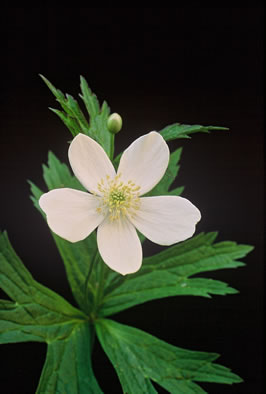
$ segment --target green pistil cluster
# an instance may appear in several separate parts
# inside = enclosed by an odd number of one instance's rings
[[[120,180],[122,174],[117,174],[115,178],[111,180],[109,176],[106,176],[106,179],[102,179],[98,184],[98,190],[101,194],[100,201],[100,205],[97,209],[97,213],[109,214],[109,219],[113,221],[125,216],[126,215],[133,216],[139,208],[140,201],[139,200],[139,193],[140,187],[135,185],[130,179],[126,184]]]
[[[118,190],[115,190],[111,192],[109,196],[110,202],[114,204],[114,205],[118,205],[126,200],[126,196],[125,195],[122,191]]]

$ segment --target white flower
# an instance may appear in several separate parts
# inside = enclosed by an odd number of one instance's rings
[[[176,196],[139,197],[152,189],[162,178],[167,168],[169,160],[169,148],[160,134],[156,132],[151,132],[134,141],[122,154],[117,173],[107,155],[101,146],[91,138],[82,134],[77,135],[70,145],[68,154],[71,166],[75,175],[89,193],[68,188],[61,188],[50,191],[42,195],[39,201],[40,206],[47,216],[47,222],[52,231],[70,242],[76,242],[85,239],[92,231],[98,227],[97,240],[99,251],[105,263],[112,269],[124,275],[136,272],[141,267],[142,259],[142,247],[136,229],[146,236],[150,240],[161,245],[170,245],[184,240],[192,236],[195,230],[195,226],[201,216],[199,211],[191,202],[184,198]]]

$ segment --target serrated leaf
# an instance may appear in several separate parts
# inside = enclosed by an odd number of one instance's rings
[[[49,108],[58,115],[71,132],[74,137],[76,135],[83,130],[86,125],[88,130],[88,125],[86,120],[79,107],[77,102],[69,95],[65,95],[51,83],[48,79],[41,75],[40,75],[43,80],[54,95],[64,111],[60,111],[52,108]]]
[[[30,341],[39,342],[48,342],[58,340],[62,340],[70,335],[73,329],[79,324],[87,318],[78,311],[75,311],[76,317],[73,313],[65,316],[64,311],[60,312],[60,305],[63,304],[56,293],[55,293],[49,298],[52,304],[42,305],[46,296],[39,292],[39,300],[34,299],[30,302],[13,302],[5,300],[0,300],[0,344],[9,343],[26,342]],[[49,291],[46,287],[45,289]]]
[[[230,130],[226,127],[214,126],[190,125],[189,125],[178,123],[174,123],[164,128],[159,132],[165,140],[166,141],[182,138],[191,138],[190,135],[191,134],[199,132],[208,133],[211,131],[226,131]],[[123,152],[121,152],[121,153],[117,155],[113,161],[114,166],[117,170],[120,160],[121,156]],[[180,147],[180,151],[178,150],[175,152],[179,152],[175,154],[179,156],[176,162],[176,165],[180,157],[182,150]]]
[[[85,78],[81,76],[80,79],[80,86],[82,94],[80,96],[84,103],[88,113],[90,117],[90,125],[89,132],[95,137],[93,137],[105,150],[108,155],[112,160],[113,157],[114,141],[114,137],[109,131],[107,127],[107,121],[110,114],[110,109],[106,101],[104,101],[101,107],[98,100],[96,95],[91,91]]]
[[[93,373],[90,356],[91,352],[91,332],[92,328],[87,322],[76,326],[67,338],[59,341],[55,341],[48,344],[46,359],[36,394],[49,393],[84,394],[99,394],[103,393],[98,384]]]
[[[79,124],[83,129],[84,126],[84,130],[88,129],[89,126],[87,121],[77,102],[71,95],[67,94],[66,95],[66,100],[68,107],[71,111],[72,116],[76,118]]]
[[[45,341],[51,338],[62,338],[68,335],[74,325],[86,318],[84,314],[72,306],[56,293],[37,282],[33,278],[14,251],[9,241],[6,233],[0,233],[0,287],[14,302],[3,300],[0,301],[0,342],[4,343],[33,340],[38,341]]]
[[[70,131],[73,136],[79,135],[80,129],[75,119],[68,116],[62,111],[56,109],[50,108],[49,109],[57,115],[63,122]]]
[[[80,84],[82,93],[80,96],[84,103],[89,116],[89,124],[78,103],[71,95],[67,94],[65,95],[51,83],[48,79],[41,75],[41,77],[62,107],[63,111],[51,108],[50,109],[59,116],[59,117],[68,128],[74,137],[78,134],[82,133],[92,138],[96,141],[103,147],[107,154],[111,159],[113,158],[114,142],[114,136],[109,131],[107,127],[107,120],[110,113],[110,109],[105,100],[100,108],[100,106],[97,97],[93,94],[84,77],[81,77],[81,84]]]
[[[56,188],[60,188],[67,187],[83,191],[86,191],[75,176],[70,173],[69,167],[65,164],[59,161],[59,160],[52,152],[48,152],[48,161],[47,165],[43,165],[43,176],[46,184],[49,190],[55,189]]]
[[[97,98],[95,94],[92,92],[83,76],[81,76],[80,79],[80,85],[82,94],[80,94],[80,96],[84,102],[85,105],[88,113],[93,117],[95,117],[100,111],[100,106]]]
[[[238,383],[243,380],[225,367],[212,362],[220,355],[213,353],[190,351],[176,347],[154,337],[138,329],[120,324],[111,320],[104,319],[96,320],[96,330],[98,338],[105,352],[112,363],[120,380],[124,392],[131,394],[139,394],[149,392],[146,388],[145,384],[151,380],[155,382],[171,393],[182,393],[186,394],[205,393],[203,389],[194,382],[206,382],[230,384],[234,383]]]
[[[104,149],[107,154],[110,158],[111,159],[113,158],[114,148],[114,134],[110,133],[107,127],[107,121],[110,114],[110,109],[107,103],[104,101],[100,110],[98,114],[97,114],[93,117],[90,118],[90,129],[94,136],[95,134],[95,139]]]
[[[58,89],[46,78],[42,75],[40,73],[40,76],[45,83],[54,95],[59,103],[63,106],[65,102],[65,97],[63,93]],[[67,107],[63,108],[67,111]]]
[[[165,127],[164,129],[160,131],[160,133],[166,141],[172,140],[180,138],[190,138],[190,134],[193,134],[199,132],[209,133],[211,131],[225,131],[229,129],[225,127],[213,126],[191,125],[179,124],[181,123],[176,123]]]
[[[98,394],[102,393],[92,371],[91,360],[92,327],[88,321],[88,317],[80,311],[72,306],[59,295],[34,280],[13,249],[9,241],[6,233],[1,233],[0,238],[0,286],[9,296],[14,301],[0,300],[0,343],[9,343],[34,341],[47,343],[48,348],[47,355],[37,393],[67,393],[71,394],[90,393]]]
[[[236,293],[237,291],[221,281],[202,278],[189,278],[193,275],[203,272],[221,269],[234,268],[245,265],[236,259],[243,257],[254,248],[248,245],[239,245],[234,242],[221,242],[214,244],[217,233],[211,233],[205,234],[201,234],[181,243],[175,245],[153,256],[144,259],[142,268],[135,274],[129,275],[118,282],[114,279],[106,289],[104,298],[101,309],[101,316],[108,316],[138,304],[151,300],[170,296],[181,295],[195,295],[209,297],[213,294],[223,295]]]

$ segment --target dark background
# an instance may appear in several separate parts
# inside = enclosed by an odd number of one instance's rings
[[[205,274],[228,283],[239,290],[239,294],[202,299],[198,297],[175,297],[147,303],[116,315],[116,320],[145,330],[179,347],[221,353],[220,363],[229,367],[246,382],[234,386],[201,384],[209,393],[222,394],[262,394],[262,317],[263,277],[262,244],[263,240],[262,157],[262,61],[263,9],[260,5],[251,7],[228,8],[214,7],[146,8],[52,8],[46,7],[5,8],[2,14],[2,35],[1,63],[4,68],[1,74],[0,217],[0,227],[7,230],[13,246],[35,278],[73,302],[62,264],[47,227],[29,199],[28,178],[43,188],[41,164],[47,161],[47,151],[51,150],[67,163],[67,149],[71,134],[57,117],[48,110],[48,106],[59,108],[52,95],[37,74],[44,74],[58,88],[77,97],[79,90],[79,74],[83,75],[100,100],[106,99],[113,111],[122,114],[124,126],[117,139],[117,151],[126,148],[136,137],[178,121],[182,123],[225,126],[230,127],[230,132],[217,131],[210,134],[195,134],[191,140],[178,140],[170,143],[170,148],[184,147],[179,175],[175,185],[186,185],[183,195],[191,200],[202,211],[202,219],[197,228],[197,232],[219,230],[219,240],[230,240],[255,245],[255,249],[245,260],[247,267]],[[35,393],[45,355],[46,346],[39,343],[5,345],[1,346],[1,393]],[[99,346],[95,345],[94,370],[104,392],[109,394],[121,392],[115,373]],[[149,244],[144,252],[157,251],[157,247]]]

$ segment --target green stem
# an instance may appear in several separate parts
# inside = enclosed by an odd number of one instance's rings
[[[98,264],[100,265],[99,270],[99,274],[97,282],[97,286],[95,295],[94,310],[94,314],[97,315],[98,309],[101,304],[104,291],[104,283],[106,270],[106,266],[105,264],[98,253],[99,258],[98,259]]]
[[[92,261],[90,265],[88,273],[86,279],[85,284],[85,286],[86,296],[88,292],[88,285],[89,281],[92,271],[92,269],[95,263],[95,256],[92,260]]]
[[[88,273],[86,277],[86,279],[84,283],[85,301],[85,304],[86,302],[88,313],[91,309],[91,306],[89,302],[89,290],[92,290],[93,292],[93,289],[91,285],[89,286],[90,283],[89,283],[93,269],[94,265],[95,267],[95,262],[97,259],[98,252],[96,248],[96,251],[91,261],[91,262]]]
[[[114,143],[115,135],[111,133],[110,132],[111,136],[111,140],[110,153],[110,159],[112,162],[114,155]]]

